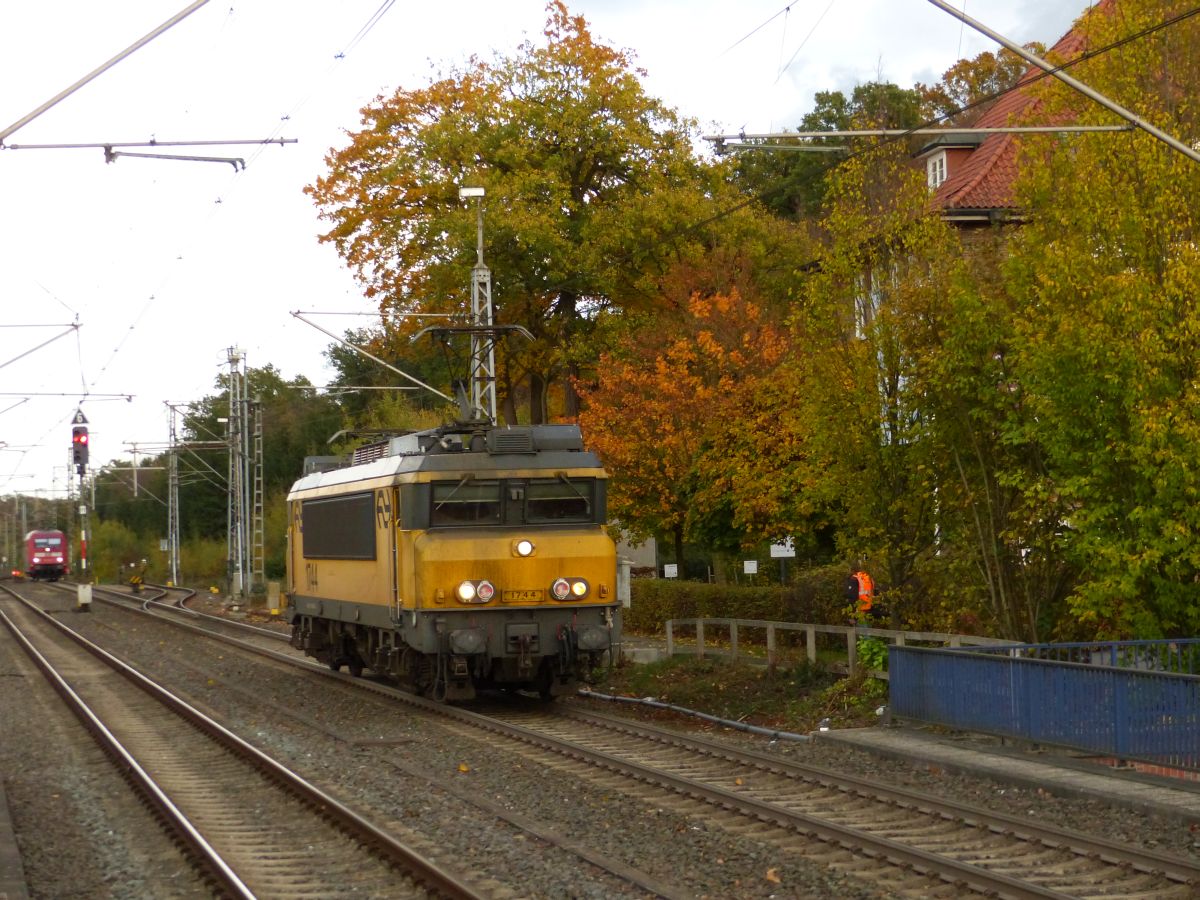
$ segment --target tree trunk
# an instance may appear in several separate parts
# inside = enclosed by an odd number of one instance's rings
[[[498,413],[503,420],[504,424],[511,427],[518,424],[512,381],[507,363],[503,363],[499,375],[502,388],[500,403],[500,409]]]
[[[541,373],[530,372],[530,395],[529,400],[530,424],[544,424],[546,420],[546,406],[547,384]]]
[[[576,390],[576,381],[579,376],[579,366],[573,362],[568,369],[568,375],[564,384],[564,414],[570,421],[578,421],[580,406],[579,396]]]
[[[676,563],[678,567],[677,571],[680,579],[684,578],[684,557],[683,530],[681,525],[675,527],[673,531],[675,558]]]

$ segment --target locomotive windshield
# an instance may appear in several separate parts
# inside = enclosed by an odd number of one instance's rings
[[[555,482],[532,481],[528,483],[525,500],[525,522],[530,523],[561,522],[589,522],[592,515],[591,493],[594,481],[589,479],[572,482],[565,475]]]
[[[462,480],[432,483],[430,527],[588,523],[596,522],[596,480],[592,478],[569,478],[564,474],[554,478],[538,479],[508,479],[489,481]]]
[[[456,482],[433,483],[433,510],[430,523],[436,526],[501,524],[501,483],[497,481],[474,481],[468,476]]]
[[[54,548],[61,546],[62,538],[55,536],[53,537],[34,537],[34,545],[35,549],[44,550]]]

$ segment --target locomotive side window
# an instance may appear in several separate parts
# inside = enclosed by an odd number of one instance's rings
[[[306,559],[351,559],[372,560],[376,559],[375,510],[373,491],[337,497],[305,500],[302,505],[302,553]]]
[[[475,481],[468,476],[456,482],[436,482],[432,484],[432,512],[430,522],[431,527],[500,524],[502,503],[501,485],[499,481]]]
[[[529,481],[525,494],[525,522],[532,524],[576,522],[593,522],[593,496],[595,480],[590,478],[572,480],[563,476],[553,481]]]

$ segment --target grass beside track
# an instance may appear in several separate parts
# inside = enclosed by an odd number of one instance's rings
[[[886,702],[887,683],[860,675],[853,678],[840,677],[828,671],[823,665],[804,662],[788,667],[777,667],[773,672],[762,665],[711,658],[676,657],[643,664],[624,663],[611,670],[597,671],[592,688],[603,693],[642,698],[650,698],[723,718],[772,729],[802,733],[816,730],[823,719],[829,719],[830,727],[854,727],[876,724],[876,709]]]

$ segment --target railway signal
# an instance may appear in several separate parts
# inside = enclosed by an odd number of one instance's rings
[[[81,410],[77,411],[73,419],[72,440],[72,458],[77,470],[78,474],[83,475],[88,461],[88,451],[89,441],[87,421]]]
[[[77,425],[73,427],[72,445],[73,451],[73,461],[79,469],[81,474],[88,461],[88,430],[87,426]]]

